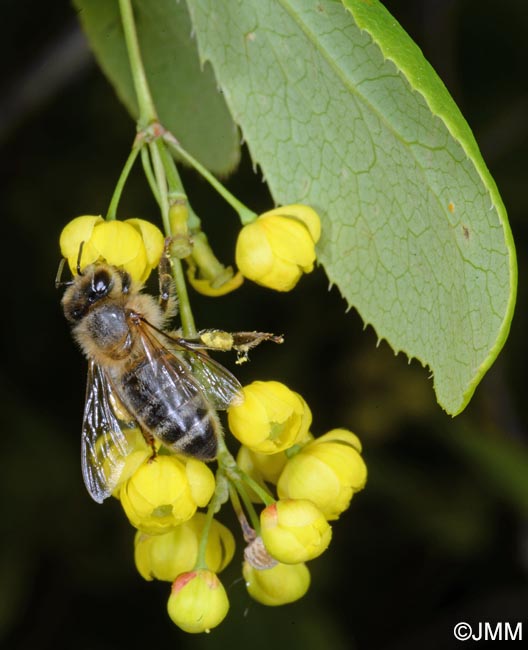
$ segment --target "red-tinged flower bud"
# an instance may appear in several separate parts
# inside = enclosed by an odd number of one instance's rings
[[[169,615],[173,622],[185,632],[194,633],[207,632],[221,623],[229,611],[229,602],[224,587],[214,572],[207,570],[198,570],[182,574],[173,583],[167,606]]]
[[[331,540],[332,530],[322,512],[310,501],[288,499],[279,501],[265,508],[261,513],[260,519],[261,525],[261,537],[270,555],[280,562],[287,564],[294,564],[304,562],[315,558],[325,551]]]

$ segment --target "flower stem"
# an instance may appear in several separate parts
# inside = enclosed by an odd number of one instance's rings
[[[208,506],[205,523],[201,533],[198,549],[197,558],[194,569],[196,570],[203,569],[207,569],[206,556],[207,544],[210,530],[214,514],[217,509],[217,496],[215,492]]]
[[[125,184],[134,163],[140,151],[141,147],[135,144],[134,144],[121,173],[114,190],[111,201],[109,205],[106,217],[107,221],[115,219],[118,204]]]
[[[151,95],[146,76],[141,56],[138,39],[131,2],[131,0],[119,0],[119,5],[121,17],[131,70],[139,108],[139,128],[144,128],[150,123],[157,119],[157,115],[154,103]]]
[[[255,539],[256,535],[255,529],[251,527],[247,520],[245,513],[240,502],[240,499],[237,491],[232,484],[229,487],[229,495],[233,509],[239,521],[242,531],[244,539],[248,544]]]
[[[168,144],[170,148],[180,156],[205,178],[210,184],[233,208],[237,212],[241,222],[244,226],[257,218],[257,214],[252,211],[240,201],[221,183],[197,160],[181,146],[176,138],[171,133],[166,133],[163,138]]]
[[[155,176],[153,171],[148,149],[147,147],[142,147],[141,152],[141,156],[143,168],[146,177],[152,193],[161,210],[161,202]]]
[[[162,220],[165,233],[170,237],[170,229],[168,213],[169,211],[169,205],[167,191],[168,191],[166,177],[164,168],[156,141],[152,141],[148,145],[158,192]]]

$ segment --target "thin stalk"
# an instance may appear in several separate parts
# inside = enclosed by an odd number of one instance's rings
[[[194,568],[197,570],[202,569],[207,569],[206,556],[207,545],[209,534],[213,519],[214,513],[217,507],[216,493],[211,500],[208,507],[204,527],[201,533],[198,549],[197,558]]]
[[[125,184],[134,163],[140,151],[140,146],[134,145],[129,155],[118,180],[107,211],[106,219],[107,221],[115,219],[118,205]]]
[[[132,7],[131,0],[119,0],[119,5],[124,33],[135,91],[137,98],[139,110],[139,124],[140,128],[144,128],[150,123],[158,119],[155,107],[148,84],[141,56]]]
[[[244,487],[241,483],[230,478],[229,481],[233,487],[232,493],[230,493],[233,506],[236,512],[235,504],[238,500],[238,506],[241,510],[239,498],[233,499],[233,492],[240,496],[250,520],[251,526],[255,531],[257,536],[260,534],[260,521],[253,504]]]
[[[155,140],[148,145],[158,192],[160,203],[161,215],[165,233],[170,237],[170,228],[168,215],[169,211],[168,190],[165,172]]]
[[[187,288],[181,261],[176,258],[171,258],[175,284],[179,302],[179,309],[182,326],[183,334],[186,337],[192,338],[196,336],[196,329],[188,295]],[[171,231],[169,220],[169,206],[167,180],[163,163],[159,148],[159,141],[149,142],[149,148],[160,199],[160,206],[165,233],[170,237]]]
[[[154,196],[156,201],[161,209],[161,202],[155,176],[153,171],[148,149],[147,147],[142,147],[141,152],[141,158],[144,172],[150,187],[151,191]]]
[[[210,184],[238,214],[238,215],[243,226],[257,219],[257,214],[251,210],[235,197],[232,193],[227,190],[223,184],[189,153],[183,149],[177,140],[170,134],[166,134],[163,139],[168,143],[169,147],[186,161],[207,180]]]
[[[226,444],[223,436],[218,438],[218,449],[217,460],[219,465],[224,471],[229,481],[236,487],[242,498],[247,494],[246,486],[253,490],[259,497],[266,506],[273,504],[275,500],[271,494],[257,482],[240,469]]]
[[[234,487],[230,484],[229,489],[229,495],[233,509],[239,521],[242,531],[244,539],[247,543],[252,542],[257,536],[255,531],[248,522],[240,501],[238,493]]]

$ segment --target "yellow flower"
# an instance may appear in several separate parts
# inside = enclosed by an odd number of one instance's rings
[[[282,383],[274,381],[256,381],[243,388],[243,403],[231,406],[228,410],[228,419],[229,427],[235,437],[243,444],[254,451],[265,454],[274,454],[289,448],[301,440],[307,435],[311,422],[311,413],[308,406],[301,396],[291,390]]]
[[[196,459],[182,457],[181,462],[185,463],[186,472],[192,496],[198,507],[203,507],[207,505],[214,492],[215,486],[215,479],[213,473],[205,463]]]
[[[167,606],[169,616],[176,625],[186,632],[191,633],[197,633],[206,632],[220,624],[227,614],[229,607],[229,602],[224,587],[214,572],[207,570],[198,570],[182,574],[174,581]]]
[[[86,215],[75,218],[64,227],[61,233],[59,243],[62,256],[67,259],[72,274],[77,274],[77,267],[78,261],[81,270],[98,259],[100,253],[90,243],[91,238],[95,225],[104,223],[102,216]],[[79,259],[81,244],[83,245],[81,258]]]
[[[305,563],[291,564],[279,563],[272,568],[262,569],[256,569],[249,562],[244,561],[242,570],[248,592],[253,598],[262,604],[269,606],[278,606],[293,602],[303,597],[309,588],[310,582],[310,573]]]
[[[330,542],[332,533],[331,528],[323,514],[311,501],[302,499],[297,500],[289,499],[279,501],[265,508],[261,513],[260,519],[261,525],[261,536],[265,546],[270,555],[280,562],[287,564],[296,564],[313,559],[325,551]]]
[[[294,456],[289,459],[280,477],[277,487],[279,498],[309,499],[321,510],[327,519],[336,520],[349,505],[353,494],[364,488],[367,476],[366,466],[360,454],[361,446],[356,436],[345,429],[335,429],[306,445]]]
[[[132,218],[124,221],[124,223],[132,226],[140,233],[145,250],[147,262],[147,269],[149,269],[147,276],[142,280],[144,281],[150,272],[157,267],[163,253],[165,241],[163,235],[159,229],[151,223],[145,220],[137,218]]]
[[[72,273],[76,275],[78,262],[81,270],[90,264],[99,261],[104,261],[129,272],[133,279],[141,283],[145,281],[150,273],[158,264],[164,249],[164,237],[157,227],[146,221],[139,219],[131,219],[124,221],[104,221],[101,216],[92,216],[88,215],[75,218],[63,229],[60,238],[61,253],[67,260]]]
[[[254,221],[244,226],[239,233],[236,248],[236,263],[243,275],[254,282],[279,291],[288,291],[294,288],[303,273],[312,272],[316,256],[314,247],[320,236],[320,220],[316,212],[308,206],[295,204],[273,209],[261,215]]]
[[[183,523],[168,533],[153,536],[137,531],[135,539],[135,563],[140,574],[147,580],[157,579],[173,582],[179,574],[193,570],[197,560],[199,543],[206,520],[206,514],[198,512],[188,521]],[[235,550],[235,542],[231,531],[217,521],[213,519],[210,527],[206,549],[206,563],[209,569],[217,573],[221,572],[231,561]]]
[[[207,466],[199,461],[193,461],[189,472],[188,463],[174,456],[159,455],[153,459],[143,463],[123,485],[119,493],[120,500],[126,515],[133,526],[146,533],[155,535],[167,532],[182,523],[188,520],[195,514],[197,506],[206,505],[214,490],[214,478]]]

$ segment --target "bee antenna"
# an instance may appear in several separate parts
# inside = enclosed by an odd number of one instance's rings
[[[80,276],[84,275],[83,274],[81,270],[81,261],[82,253],[85,241],[81,241],[78,254],[76,267],[77,273]]]
[[[59,264],[55,281],[55,288],[58,289],[62,287],[71,286],[73,283],[73,281],[63,281],[61,280],[66,259],[62,258]]]

